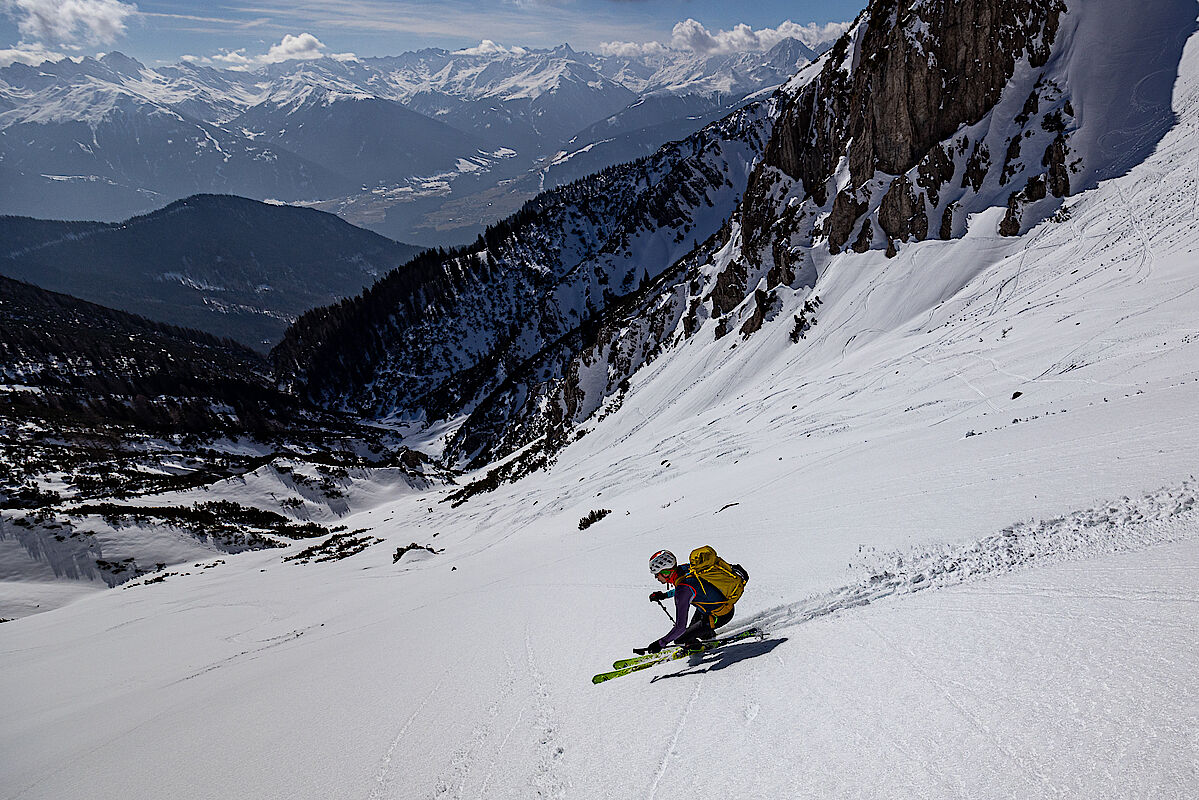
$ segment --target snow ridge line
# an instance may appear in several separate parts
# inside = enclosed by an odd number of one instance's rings
[[[768,609],[746,619],[745,624],[771,630],[798,625],[842,610],[862,606],[890,596],[956,585],[1037,565],[1142,549],[1192,536],[1197,532],[1167,523],[1199,518],[1199,485],[1193,475],[1178,486],[1164,488],[1135,499],[1125,497],[1088,509],[1074,512],[1048,520],[1019,522],[975,543],[926,546],[906,551],[877,554],[865,550],[861,565],[868,573],[859,583],[843,586],[800,602]]]

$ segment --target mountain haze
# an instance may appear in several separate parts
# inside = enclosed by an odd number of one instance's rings
[[[481,54],[431,49],[382,58],[283,62],[249,72],[186,63],[150,68],[122,54],[0,69],[0,168],[8,176],[0,192],[0,212],[48,218],[119,220],[199,192],[233,193],[258,199],[308,203],[397,239],[435,244],[462,243],[542,190],[604,167],[637,158],[736,108],[750,94],[782,83],[815,53],[795,40],[784,40],[769,51],[704,58],[675,50],[633,58],[579,53],[565,45],[553,49]],[[594,144],[588,158],[563,171],[561,158]]]
[[[439,121],[409,110],[397,102],[361,95],[342,95],[326,90],[313,91],[277,102],[270,99],[249,109],[230,123],[233,127],[317,163],[364,186],[374,186],[401,181],[413,175],[454,171],[462,158],[482,152],[483,141]]]

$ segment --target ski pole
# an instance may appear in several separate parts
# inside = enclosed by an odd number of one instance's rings
[[[664,604],[663,604],[661,600],[656,600],[657,603],[671,620],[674,624],[674,618],[666,608]]]

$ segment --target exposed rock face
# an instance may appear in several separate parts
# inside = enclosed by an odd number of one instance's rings
[[[712,313],[714,317],[720,317],[732,310],[741,302],[745,295],[747,279],[745,265],[735,261],[727,266],[717,277],[715,284],[710,296],[712,304]]]
[[[1021,135],[1017,134],[1010,139],[1008,145],[1005,156],[1003,167],[999,179],[1001,185],[1005,184],[1009,179],[1018,169],[1017,163],[1020,156]]]
[[[848,73],[841,68],[850,48],[850,38],[841,39],[817,80],[800,93],[781,118],[764,160],[802,182],[806,191],[821,206],[824,183],[831,178],[842,153],[847,153],[852,186],[859,186],[877,170],[891,174],[904,173],[961,126],[976,122],[995,105],[1018,60],[1027,55],[1033,68],[1047,61],[1064,4],[1058,0],[879,0],[866,13],[864,31],[853,55],[856,67]]]
[[[949,240],[953,235],[954,213],[957,207],[957,203],[950,203],[944,208],[939,234],[939,238],[943,240]]]
[[[939,194],[940,188],[952,179],[955,169],[953,160],[943,146],[939,145],[932,148],[919,165],[917,184],[927,191],[930,203],[934,207],[939,205]]]
[[[863,253],[870,249],[873,239],[873,221],[869,218],[865,218],[863,222],[857,238],[851,248],[857,253]]]
[[[1070,192],[1069,170],[1066,163],[1068,149],[1064,135],[1059,133],[1046,150],[1042,159],[1042,165],[1048,169],[1049,190],[1054,197],[1062,198],[1068,196]]]
[[[982,124],[1009,86],[1020,62],[1036,71],[1047,63],[1065,5],[1062,0],[876,0],[830,53],[814,79],[792,92],[780,115],[743,209],[746,231],[766,230],[778,212],[769,199],[782,194],[800,195],[805,207],[789,212],[796,219],[811,219],[807,231],[794,225],[790,243],[814,244],[823,237],[831,254],[839,253],[850,244],[859,252],[879,241],[861,217],[870,216],[885,235],[888,255],[895,255],[898,242],[929,237],[929,218],[941,220],[934,233],[949,237],[954,230],[952,204],[960,208],[963,193],[992,193],[985,203],[1003,202],[995,186],[1029,177],[1028,157],[1046,147],[1034,125],[1039,113],[1045,131],[1053,114],[1060,120],[1062,91],[1039,77],[1031,90],[1016,88],[1025,102],[1016,118]],[[1050,185],[1061,189],[1066,152],[1046,152],[1044,167],[1056,170]],[[988,125],[998,128],[1019,128],[1002,140],[988,139]],[[1003,153],[1002,170],[993,170],[992,151]],[[786,250],[777,239],[768,243],[775,252]],[[757,234],[746,236],[747,247],[757,244]],[[777,188],[790,179],[799,189]],[[827,215],[819,226],[814,224],[822,211]]]
[[[990,159],[989,150],[982,141],[976,143],[966,166],[961,183],[962,188],[969,187],[977,192],[981,188],[990,167]]]
[[[1046,194],[1046,182],[1044,177],[1039,175],[1030,178],[1024,189],[1025,198],[1030,202],[1038,201],[1045,198]]]
[[[1022,229],[1022,210],[1025,205],[1042,200],[1047,196],[1046,180],[1044,176],[1038,175],[1029,179],[1023,190],[1013,193],[1009,196],[1007,212],[999,227],[999,234],[1006,236],[1015,236],[1020,234]]]
[[[776,242],[773,246],[772,252],[774,264],[767,276],[767,287],[772,288],[781,285],[791,285],[797,280],[797,272],[796,265],[793,260],[791,251]]]
[[[770,295],[765,291],[757,288],[754,295],[754,311],[742,326],[740,332],[744,337],[748,337],[757,331],[761,329],[770,306]]]
[[[835,254],[842,249],[852,233],[854,225],[858,218],[867,211],[868,205],[864,202],[858,200],[848,189],[837,194],[834,200],[831,213],[826,224],[826,232],[828,239],[830,252]]]
[[[1007,207],[1007,211],[998,229],[999,235],[1008,236],[1014,236],[1019,235],[1021,224],[1021,196],[1019,192],[1013,192],[1009,197]]]
[[[923,194],[918,197],[914,194],[913,187],[905,175],[900,175],[892,183],[890,188],[884,196],[878,212],[879,223],[888,237],[888,255],[895,255],[894,245],[896,241],[904,241],[913,236],[920,240],[926,238],[928,230],[928,221],[925,209],[925,198]]]

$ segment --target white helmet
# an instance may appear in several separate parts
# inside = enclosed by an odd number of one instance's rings
[[[677,563],[674,554],[667,550],[661,550],[653,554],[649,562],[650,570],[652,574],[656,575],[661,572],[673,569]]]

